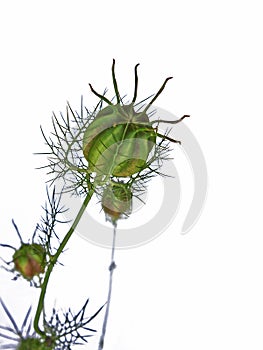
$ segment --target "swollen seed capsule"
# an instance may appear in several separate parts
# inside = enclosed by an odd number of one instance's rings
[[[15,265],[15,269],[25,278],[29,280],[38,275],[44,272],[46,264],[47,264],[46,255],[45,249],[39,244],[34,243],[30,244],[24,244],[14,253],[13,257],[13,261]]]
[[[96,92],[90,84],[91,91],[102,101],[107,103],[106,107],[99,111],[84,133],[83,142],[83,153],[85,158],[88,162],[89,172],[96,172],[99,177],[104,176],[108,177],[112,176],[119,177],[129,177],[147,168],[149,164],[150,153],[156,144],[157,136],[176,143],[181,143],[166,136],[159,134],[157,129],[151,126],[159,120],[150,122],[149,115],[146,113],[153,103],[163,91],[170,77],[166,79],[160,89],[141,112],[141,108],[135,108],[139,105],[136,103],[138,83],[137,69],[139,64],[135,65],[135,83],[133,99],[130,104],[124,104],[119,92],[115,75],[115,60],[113,60],[112,69],[112,76],[115,95],[117,102],[115,105],[103,95]],[[187,117],[185,116],[179,120],[171,123],[177,123]],[[169,124],[169,121],[161,121]]]
[[[83,147],[84,156],[88,161],[90,170],[102,175],[112,175],[118,177],[126,177],[136,173],[145,168],[147,159],[151,150],[156,142],[156,135],[155,131],[151,125],[148,116],[144,113],[136,113],[132,105],[112,105],[106,107],[99,112],[93,122],[89,125],[84,134]]]
[[[110,221],[115,222],[119,219],[129,215],[131,211],[132,201],[132,193],[130,187],[126,184],[122,182],[116,182],[112,181],[109,186],[106,187],[103,193],[102,200],[102,207],[107,217]]]

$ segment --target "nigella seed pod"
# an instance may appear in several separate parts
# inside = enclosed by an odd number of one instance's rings
[[[118,177],[126,177],[136,173],[145,168],[147,159],[151,150],[156,142],[156,132],[150,124],[148,116],[144,113],[136,113],[132,105],[116,105],[114,106],[108,106],[100,111],[94,120],[85,131],[83,145],[83,150],[84,156],[88,161],[90,170],[103,175],[112,175]]]
[[[150,122],[147,111],[152,104],[161,93],[167,82],[171,78],[167,78],[155,96],[141,112],[135,110],[137,94],[138,80],[137,71],[138,63],[135,67],[135,83],[134,94],[131,104],[123,104],[118,89],[117,82],[115,76],[115,60],[113,60],[112,73],[113,83],[117,101],[115,105],[104,96],[99,94],[90,86],[92,92],[108,105],[99,112],[84,132],[83,141],[83,153],[85,158],[88,162],[90,172],[95,172],[99,175],[122,177],[129,177],[147,168],[150,153],[156,144],[157,135],[164,139],[169,139],[165,136],[157,133],[157,128],[153,128],[152,124],[157,121]],[[170,139],[171,141],[178,142]]]
[[[54,347],[52,347],[48,346],[39,339],[37,338],[26,338],[21,340],[16,349],[17,350],[43,350],[54,349]]]
[[[163,162],[168,159],[169,149],[169,142],[181,143],[169,137],[169,128],[163,134],[158,131],[159,124],[177,124],[190,115],[185,115],[179,119],[172,121],[162,119],[157,115],[154,121],[152,118],[156,111],[151,110],[153,104],[163,91],[171,77],[166,78],[157,93],[137,102],[138,79],[137,70],[139,63],[135,67],[135,81],[133,98],[126,102],[126,94],[122,98],[119,92],[115,74],[115,60],[113,60],[112,69],[112,78],[115,95],[110,101],[106,96],[106,91],[102,94],[97,93],[89,83],[91,90],[99,99],[97,105],[91,110],[85,107],[81,98],[81,112],[74,111],[68,102],[65,116],[57,117],[54,113],[52,118],[53,128],[52,137],[47,137],[41,128],[42,133],[49,150],[48,164],[42,168],[50,168],[48,174],[52,174],[52,182],[62,177],[65,183],[64,191],[72,191],[77,194],[83,194],[107,184],[111,179],[115,178],[125,178],[125,182],[136,183],[141,185],[154,175],[160,174],[159,170],[162,166]]]
[[[105,213],[107,218],[114,223],[119,219],[127,217],[130,213],[132,208],[132,192],[130,186],[122,182],[118,182],[112,181],[104,190],[102,197],[102,208]]]
[[[25,279],[31,280],[35,276],[37,276],[44,272],[47,263],[46,254],[44,247],[39,244],[34,243],[30,244],[25,244],[23,243],[21,247],[14,253],[13,257],[13,261],[15,266],[15,270],[19,272]]]

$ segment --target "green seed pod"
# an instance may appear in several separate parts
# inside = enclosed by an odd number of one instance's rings
[[[156,141],[156,136],[155,131],[150,124],[148,116],[144,113],[136,113],[131,105],[123,106],[119,105],[109,106],[100,111],[95,119],[86,130],[84,137],[84,157],[89,161],[90,170],[105,175],[111,174],[117,177],[126,177],[138,172],[144,168],[149,154]]]
[[[13,261],[15,265],[15,269],[25,278],[29,280],[38,275],[44,272],[46,264],[47,264],[46,255],[45,249],[41,245],[34,243],[30,244],[24,244],[14,253],[13,257]]]
[[[46,344],[42,343],[40,339],[36,338],[26,338],[21,340],[16,349],[17,350],[44,350],[53,349],[54,347],[47,346]]]
[[[132,205],[132,192],[130,186],[122,182],[118,182],[112,181],[105,189],[102,196],[102,207],[106,215],[114,224],[118,219],[126,217],[130,214]]]
[[[114,88],[116,94],[117,104],[113,106],[112,102],[96,92],[90,84],[92,92],[109,104],[99,112],[84,133],[83,144],[83,153],[85,158],[88,162],[90,171],[102,175],[120,177],[128,177],[142,170],[147,167],[147,160],[152,149],[156,143],[156,136],[166,137],[157,133],[156,128],[153,128],[148,116],[146,112],[150,106],[160,94],[164,88],[167,82],[171,78],[167,78],[158,92],[155,96],[142,112],[136,112],[134,106],[137,95],[137,87],[138,83],[137,70],[138,65],[135,66],[135,85],[134,96],[131,104],[123,105],[118,90],[114,69],[115,61],[113,60],[112,72]]]

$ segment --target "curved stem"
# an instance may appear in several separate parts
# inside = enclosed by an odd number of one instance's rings
[[[37,333],[42,336],[44,336],[45,332],[40,329],[39,324],[39,320],[44,307],[44,301],[47,287],[50,276],[53,269],[59,257],[73,233],[81,218],[95,190],[91,190],[86,197],[73,223],[69,230],[62,241],[55,255],[53,256],[51,261],[47,269],[43,283],[41,287],[41,291],[37,308],[34,320],[34,328]]]
[[[112,288],[113,278],[113,272],[116,267],[116,265],[114,259],[115,248],[116,236],[116,225],[114,225],[113,236],[112,248],[111,257],[111,263],[109,267],[110,274],[109,281],[108,296],[107,301],[107,305],[104,318],[103,324],[102,331],[99,343],[98,350],[102,350],[104,345],[104,340],[106,332],[107,324],[109,313],[111,297]]]

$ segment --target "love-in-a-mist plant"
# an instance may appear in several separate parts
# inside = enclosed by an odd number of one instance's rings
[[[90,324],[99,313],[104,312],[104,316],[98,349],[103,349],[111,297],[113,272],[116,267],[114,256],[118,221],[129,217],[132,212],[132,202],[135,197],[140,198],[145,191],[148,181],[153,177],[161,174],[162,163],[170,158],[170,142],[181,143],[169,137],[169,131],[162,135],[158,130],[159,123],[177,124],[189,115],[185,115],[176,121],[160,120],[151,107],[164,89],[170,77],[166,79],[156,94],[137,102],[138,77],[137,73],[138,63],[135,67],[134,93],[131,102],[120,95],[115,75],[115,60],[112,62],[112,77],[115,96],[111,99],[106,97],[106,89],[101,95],[90,85],[91,92],[100,99],[93,110],[84,107],[82,98],[80,112],[74,111],[68,103],[65,115],[52,115],[53,130],[50,137],[41,129],[48,151],[43,153],[47,159],[47,163],[39,168],[47,168],[49,176],[48,182],[53,189],[47,189],[47,200],[43,208],[44,212],[31,237],[26,244],[13,220],[13,224],[18,237],[18,248],[2,242],[1,247],[14,250],[9,262],[2,259],[4,269],[14,274],[14,279],[21,278],[27,280],[31,286],[41,289],[35,314],[31,315],[31,306],[27,312],[20,328],[2,299],[0,303],[9,321],[9,325],[0,325],[1,348],[22,350],[53,349],[59,350],[72,349],[75,344],[86,344],[95,331]],[[107,299],[101,302],[102,306],[92,316],[86,317],[86,310],[89,299],[84,302],[84,306],[77,312],[73,312],[70,307],[64,313],[54,308],[48,312],[48,307],[44,302],[50,276],[89,203],[94,195],[98,197],[106,219],[112,223],[113,231],[111,259],[109,269],[109,283]],[[70,192],[74,195],[83,197],[83,202],[67,233],[62,237],[58,231],[61,224],[67,223],[63,218],[63,214],[67,209],[60,204],[64,192]],[[63,187],[58,189],[56,185],[59,179],[63,181]]]

